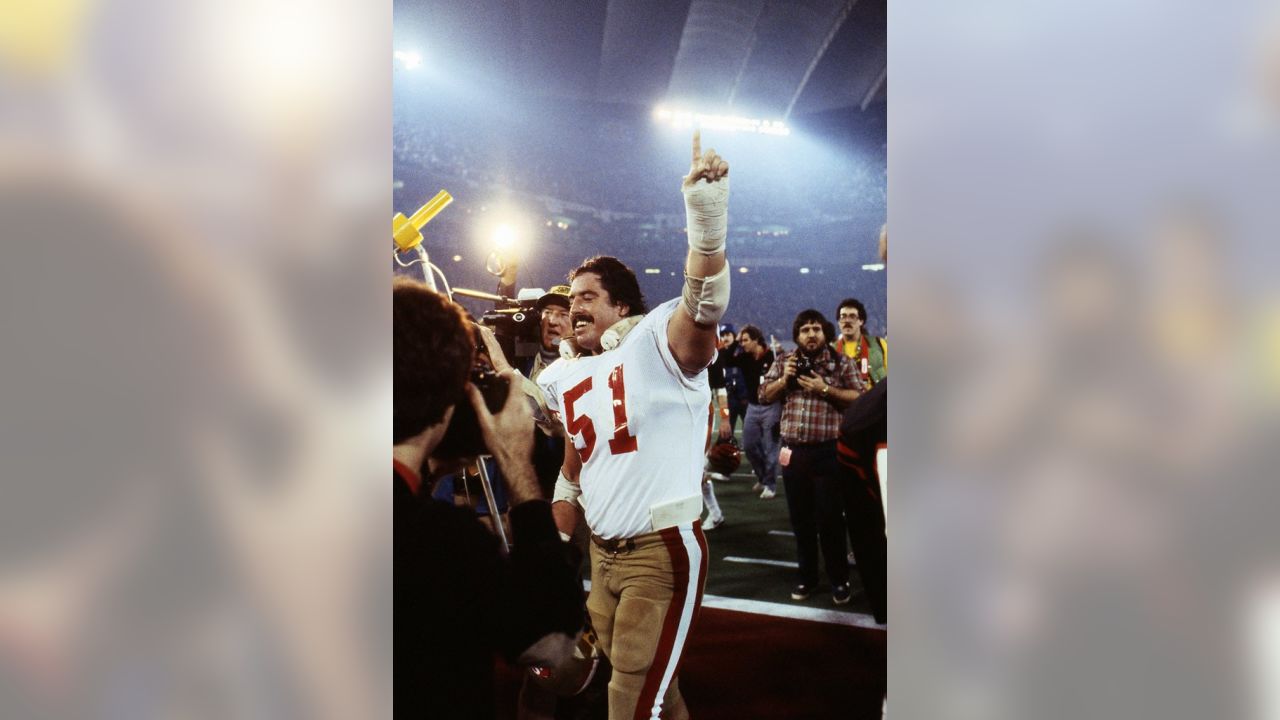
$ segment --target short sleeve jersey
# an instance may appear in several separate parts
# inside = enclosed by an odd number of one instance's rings
[[[667,326],[680,301],[678,297],[655,308],[628,333],[618,347],[598,355],[557,360],[537,378],[549,409],[556,413],[583,461],[580,480],[585,517],[592,532],[606,539],[625,538],[651,532],[650,507],[700,494],[710,392],[706,368],[690,378],[680,369],[668,345]]]

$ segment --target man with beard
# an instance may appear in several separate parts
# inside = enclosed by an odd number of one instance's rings
[[[781,436],[784,446],[780,455],[791,524],[797,541],[800,582],[790,595],[794,600],[806,600],[816,589],[818,578],[818,547],[821,539],[822,555],[835,604],[842,605],[850,601],[844,534],[843,502],[836,448],[842,409],[858,397],[862,389],[849,359],[829,346],[828,322],[818,310],[808,309],[799,313],[793,324],[793,337],[798,350],[780,356],[766,375],[760,388],[760,399],[767,404],[785,396],[781,422]]]
[[[538,381],[548,410],[561,419],[568,435],[562,479],[557,484],[556,501],[580,501],[591,535],[592,585],[587,607],[602,650],[614,667],[609,689],[609,718],[655,717],[688,718],[688,711],[678,689],[676,670],[701,599],[707,562],[705,539],[698,521],[703,507],[700,490],[710,399],[707,369],[716,355],[717,325],[727,308],[730,275],[726,260],[728,165],[712,150],[701,153],[699,135],[694,133],[691,171],[683,180],[689,239],[683,294],[648,312],[634,272],[615,257],[597,256],[570,272],[573,337],[562,341],[566,357],[544,370]]]

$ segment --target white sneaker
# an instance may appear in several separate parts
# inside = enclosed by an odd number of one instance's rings
[[[753,493],[758,493],[762,491],[765,487],[761,482],[756,482],[751,489]]]
[[[765,487],[763,491],[759,494],[761,499],[772,499],[776,497],[775,490],[771,488]]]
[[[703,522],[701,527],[705,531],[710,531],[720,526],[724,521],[723,515],[716,517],[709,515]]]

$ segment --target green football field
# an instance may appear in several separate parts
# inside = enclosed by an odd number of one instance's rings
[[[815,609],[836,610],[870,615],[870,610],[855,568],[850,567],[850,586],[853,593],[852,602],[843,606],[834,605],[826,578],[822,577],[818,592],[805,601],[793,601],[789,592],[798,582],[795,541],[789,523],[785,495],[785,483],[779,481],[775,498],[763,501],[752,489],[756,479],[745,459],[729,481],[714,482],[715,492],[725,518],[724,524],[706,533],[710,557],[706,590],[707,595],[810,607]]]

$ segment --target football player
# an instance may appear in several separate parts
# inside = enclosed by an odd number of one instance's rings
[[[694,132],[691,168],[682,185],[689,225],[683,294],[648,311],[634,272],[615,257],[591,257],[570,274],[572,335],[560,343],[565,357],[549,366],[537,380],[548,409],[561,421],[569,438],[555,499],[581,503],[591,535],[592,586],[587,606],[602,649],[614,666],[609,688],[609,717],[689,717],[674,675],[701,601],[707,564],[705,540],[699,522],[702,508],[701,485],[710,394],[706,370],[716,355],[717,325],[728,305],[730,272],[725,259],[729,165],[713,150],[701,151],[699,133]]]

